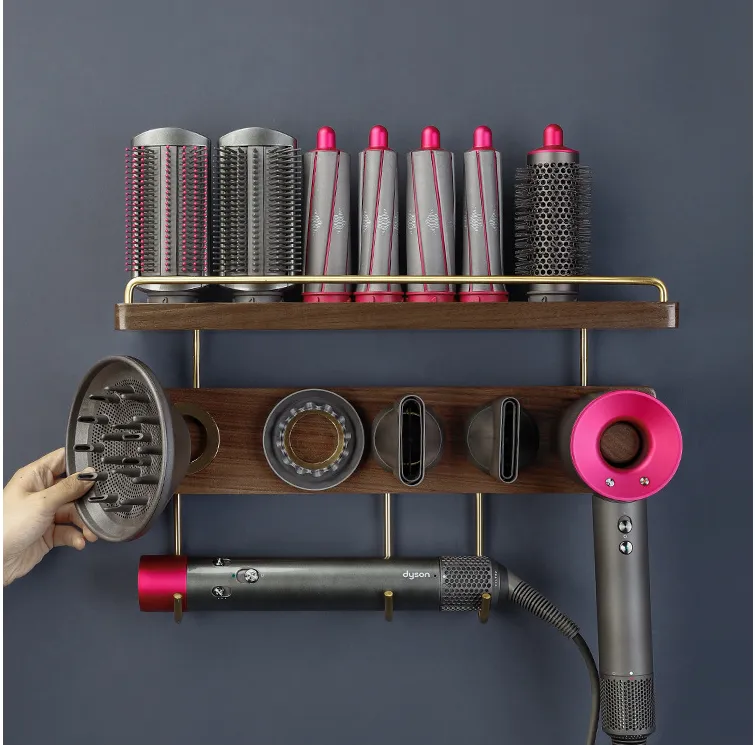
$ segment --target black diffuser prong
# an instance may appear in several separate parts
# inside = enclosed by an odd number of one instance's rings
[[[90,472],[83,472],[78,474],[77,478],[81,481],[106,481],[109,475],[107,472],[100,472],[92,471]]]
[[[138,484],[155,484],[159,483],[159,479],[157,476],[149,475],[142,476],[138,476],[132,479],[133,483]]]
[[[114,473],[123,475],[131,477],[141,476],[141,469],[137,467],[122,467],[114,469]]]
[[[140,432],[126,431],[124,432],[117,432],[107,433],[102,437],[103,441],[113,441],[134,442],[138,441],[145,442],[150,442],[152,437],[148,433]]]
[[[88,496],[87,501],[91,503],[108,504],[114,504],[118,502],[119,498],[117,495],[110,494],[108,495],[102,495],[95,493]]]
[[[133,386],[129,385],[118,385],[116,386],[104,386],[104,390],[111,393],[119,394],[134,393],[135,391]]]
[[[160,422],[159,418],[155,417],[145,416],[135,416],[131,419],[134,425],[144,425],[159,426]]]
[[[89,400],[108,403],[120,403],[120,399],[117,395],[111,394],[92,394],[88,396]]]
[[[104,446],[98,442],[94,444],[75,444],[73,450],[77,453],[102,453],[104,450]]]
[[[77,422],[84,424],[95,424],[108,425],[110,420],[107,416],[97,415],[83,415],[78,417]]]
[[[120,430],[141,430],[141,425],[132,421],[131,422],[121,423],[113,425],[113,429]]]
[[[149,403],[149,398],[141,394],[135,393],[124,393],[119,395],[122,401],[129,401],[141,403]]]
[[[146,445],[137,447],[137,454],[142,455],[154,455],[158,456],[162,455],[162,451],[159,447],[152,445]]]

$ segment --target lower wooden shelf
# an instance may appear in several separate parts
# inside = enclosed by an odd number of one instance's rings
[[[424,492],[451,493],[589,493],[585,486],[573,478],[562,465],[554,450],[555,431],[561,414],[571,402],[587,394],[612,390],[616,387],[431,387],[411,387],[337,388],[331,389],[348,400],[359,412],[365,431],[365,457],[354,475],[332,491],[347,493]],[[297,389],[169,389],[168,396],[174,402],[193,403],[208,412],[219,426],[220,446],[216,457],[205,469],[186,478],[180,488],[180,493],[215,494],[280,494],[300,491],[279,480],[269,467],[263,452],[262,438],[264,421],[277,402]],[[378,413],[408,393],[420,395],[438,418],[444,431],[444,447],[439,463],[428,472],[421,485],[410,490],[382,468],[371,453],[371,425]],[[515,396],[536,421],[540,434],[540,449],[535,463],[523,470],[515,483],[506,485],[479,470],[468,458],[465,443],[466,422],[474,411],[500,396]],[[636,387],[631,387],[653,394],[652,388]],[[306,492],[315,498],[318,492]]]

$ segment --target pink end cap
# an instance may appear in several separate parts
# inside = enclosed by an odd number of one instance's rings
[[[316,149],[319,150],[333,151],[337,150],[336,143],[336,133],[331,127],[322,127],[318,130],[316,144]]]
[[[427,126],[422,130],[421,139],[421,150],[437,150],[441,149],[440,138],[440,132],[435,126]]]
[[[579,476],[588,487],[597,494],[616,501],[633,501],[649,497],[665,487],[674,475],[680,463],[682,452],[682,435],[675,417],[665,405],[647,393],[630,390],[619,390],[606,393],[591,401],[577,417],[571,433],[570,450],[573,465]],[[615,467],[604,459],[600,450],[600,439],[608,427],[617,422],[629,422],[640,432],[643,442],[643,449],[639,459],[628,467]]]
[[[486,126],[479,126],[474,130],[473,139],[473,150],[489,150],[493,149],[493,145],[492,130]]]
[[[389,149],[388,138],[388,131],[383,125],[376,125],[371,128],[369,138],[369,144],[368,149],[381,150],[385,150]]]
[[[563,141],[563,130],[558,124],[550,124],[546,126],[543,135],[543,147],[530,151],[530,153],[545,152],[543,151],[554,152],[563,152],[576,153],[577,151],[564,146]]]
[[[187,610],[187,568],[188,560],[186,556],[159,555],[161,556],[142,556],[139,563],[138,574],[138,595],[140,610],[148,612],[161,611],[165,612],[173,609],[175,593],[181,593],[183,610]]]

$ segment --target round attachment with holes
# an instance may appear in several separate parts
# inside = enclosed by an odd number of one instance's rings
[[[186,474],[190,459],[190,439],[186,424],[170,403],[152,371],[140,361],[129,357],[108,357],[96,364],[85,376],[74,399],[68,422],[66,438],[66,467],[69,474],[91,468],[93,472],[82,475],[95,483],[88,493],[76,502],[76,508],[83,521],[99,538],[114,542],[131,540],[142,536],[168,503]]]
[[[266,420],[263,433],[263,448],[268,463],[277,476],[290,485],[306,491],[322,491],[335,487],[351,476],[358,466],[364,452],[364,427],[354,407],[342,397],[330,391],[319,389],[307,389],[290,394],[276,405]]]

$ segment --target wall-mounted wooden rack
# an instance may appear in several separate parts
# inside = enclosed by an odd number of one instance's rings
[[[669,302],[579,302],[558,303],[449,303],[439,304],[417,303],[314,303],[290,302],[263,304],[233,303],[200,303],[176,304],[123,303],[115,306],[115,328],[119,330],[302,330],[455,329],[460,330],[483,329],[663,329],[676,328],[678,324],[678,303]]]

